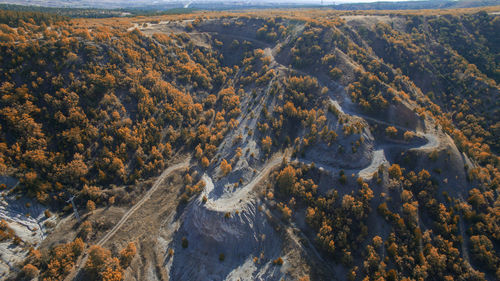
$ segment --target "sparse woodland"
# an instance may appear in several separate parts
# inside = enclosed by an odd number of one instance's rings
[[[54,210],[69,213],[72,209],[65,200],[76,194],[78,207],[90,213],[96,209],[123,203],[110,189],[113,185],[132,188],[140,182],[159,175],[176,155],[189,153],[201,169],[218,169],[221,178],[230,177],[240,157],[258,157],[241,148],[242,135],[233,137],[233,158],[221,158],[218,149],[244,116],[251,116],[256,122],[256,129],[246,128],[245,135],[255,137],[262,162],[276,152],[288,149],[294,158],[303,157],[312,147],[323,145],[342,155],[361,155],[369,123],[348,117],[328,102],[334,84],[344,86],[346,95],[369,118],[382,118],[395,108],[412,104],[411,111],[421,123],[426,119],[452,138],[459,151],[472,160],[473,166],[462,167],[467,175],[466,190],[443,193],[441,175],[446,166],[415,170],[409,155],[400,156],[401,161],[379,169],[368,182],[339,170],[326,193],[319,187],[323,172],[309,164],[284,161],[271,175],[263,196],[276,207],[285,222],[293,221],[302,213],[309,229],[307,233],[320,253],[330,262],[345,266],[348,280],[500,280],[500,170],[500,99],[499,86],[500,16],[457,11],[438,16],[431,11],[421,14],[390,14],[391,20],[370,25],[350,25],[336,12],[274,12],[170,16],[172,21],[195,17],[184,32],[147,34],[139,29],[129,29],[136,19],[70,19],[50,14],[0,11],[0,174],[18,178],[20,184],[11,192],[34,198]],[[60,280],[70,272],[83,251],[89,252],[84,273],[96,280],[122,280],[137,251],[135,243],[128,244],[118,253],[92,244],[93,224],[82,222],[76,239],[43,252],[32,249],[18,277],[24,281],[39,275],[39,280]],[[409,143],[417,136],[401,124],[372,130],[393,142]],[[209,38],[210,48],[198,43],[189,31],[203,29],[207,19],[216,20],[225,36]],[[203,190],[205,182],[185,171],[181,202],[188,201]],[[387,237],[372,235],[367,222],[376,217],[390,226]],[[231,35],[229,30],[252,25],[251,41]],[[420,156],[431,164],[450,156],[445,150]],[[18,239],[2,220],[0,224],[0,240]],[[289,70],[279,70],[264,48],[277,45],[276,60]]]

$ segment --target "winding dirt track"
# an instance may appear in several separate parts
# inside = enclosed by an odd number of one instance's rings
[[[158,178],[153,185],[147,192],[143,197],[143,198],[127,211],[116,225],[99,241],[96,244],[100,246],[104,245],[119,229],[133,213],[143,205],[145,201],[147,201],[151,196],[158,188],[167,176],[168,176],[173,172],[180,169],[187,167],[190,159],[188,158],[182,162],[175,165],[171,166],[162,172],[162,173]]]
[[[188,167],[191,158],[189,157],[182,162],[171,166],[164,170],[151,187],[141,199],[127,211],[116,225],[102,238],[95,244],[101,246],[102,246],[120,229],[130,216],[142,206],[161,185],[164,180],[172,173],[180,169]],[[86,262],[88,257],[87,253],[81,258],[80,258],[75,267],[75,270],[67,276],[64,280],[74,280],[78,273]]]

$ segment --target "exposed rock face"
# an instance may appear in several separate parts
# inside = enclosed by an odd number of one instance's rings
[[[27,256],[29,247],[37,248],[47,235],[47,223],[55,225],[58,217],[55,215],[48,219],[43,212],[47,209],[34,200],[26,198],[17,198],[12,195],[6,195],[10,189],[2,192],[2,197],[0,201],[0,219],[5,221],[9,228],[13,230],[16,236],[20,238],[22,242],[19,244],[13,243],[11,239],[0,242],[0,279],[8,277],[12,270],[16,268],[24,259]],[[3,179],[10,187],[15,179],[10,178]]]
[[[188,205],[186,211],[181,218],[182,225],[172,241],[175,251],[170,272],[171,280],[279,280],[283,275],[278,267],[272,266],[272,260],[280,257],[281,249],[281,241],[275,230],[270,226],[264,212],[258,210],[258,201],[250,200],[238,214],[231,212],[229,216],[222,212],[211,209],[201,201],[197,200]],[[183,249],[180,242],[184,236],[188,242],[188,247]],[[223,261],[220,255],[224,255]],[[258,261],[254,262],[255,257]]]

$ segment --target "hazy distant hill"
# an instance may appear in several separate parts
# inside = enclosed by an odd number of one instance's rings
[[[342,4],[331,6],[333,9],[342,10],[395,10],[418,9],[437,9],[460,8],[467,8],[474,7],[489,6],[500,5],[500,1],[496,0],[467,0],[463,1],[441,0],[436,1],[412,1],[390,2],[359,3],[354,3]]]
[[[9,4],[14,4],[28,6],[67,8],[89,8],[112,9],[126,8],[156,10],[163,10],[175,8],[194,8],[210,10],[226,10],[247,8],[278,8],[311,7],[325,6],[338,1],[302,0],[284,0],[280,1],[264,0],[243,1],[227,0],[203,0],[191,1],[169,0],[159,1],[139,0],[135,1],[125,0],[103,0],[101,1],[91,0],[4,0],[0,3]],[[436,1],[411,1],[389,2],[361,3],[350,3],[327,6],[335,9],[344,10],[379,10],[424,9],[449,8],[459,8],[500,5],[500,0],[465,0],[461,1],[443,0]]]

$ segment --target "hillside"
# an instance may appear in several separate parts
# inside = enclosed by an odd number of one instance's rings
[[[312,10],[270,10],[239,12],[199,12],[191,14],[99,19],[70,19],[50,14],[0,11],[0,165],[2,196],[0,207],[0,279],[11,280],[490,280],[500,279],[500,215],[498,194],[500,186],[500,110],[499,85],[500,11],[498,7],[452,10],[344,12]]]

